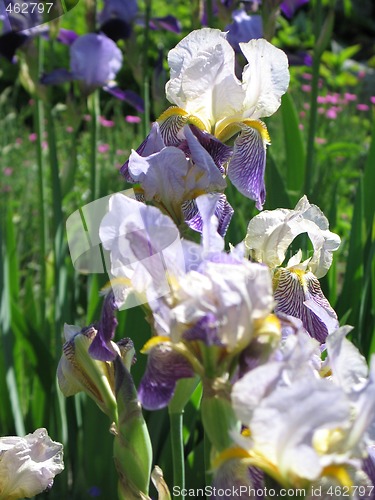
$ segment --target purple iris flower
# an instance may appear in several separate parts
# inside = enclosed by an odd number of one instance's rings
[[[129,103],[138,110],[142,112],[144,108],[142,99],[132,91],[128,90],[124,91],[115,86],[113,81],[122,65],[123,59],[122,53],[114,41],[103,34],[98,34],[90,33],[77,38],[70,44],[70,71],[63,69],[57,69],[48,74],[44,75],[41,80],[44,85],[59,84],[75,80],[82,82],[84,92],[88,95],[97,88],[101,87],[116,97]]]
[[[308,0],[285,0],[281,3],[280,8],[281,10],[286,17],[290,19],[293,17],[298,8],[299,8],[310,1]]]
[[[255,15],[249,16],[244,9],[237,9],[232,14],[233,22],[224,29],[228,32],[227,39],[236,52],[241,52],[239,45],[242,42],[247,42],[252,39],[262,38],[263,34],[263,30],[262,19],[260,15]]]
[[[104,7],[99,16],[100,30],[110,38],[115,41],[127,38],[130,36],[132,29],[132,25],[138,13],[138,6],[136,0],[105,0]]]

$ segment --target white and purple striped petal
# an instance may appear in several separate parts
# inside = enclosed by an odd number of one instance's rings
[[[290,270],[286,268],[281,268],[276,271],[274,278],[274,296],[277,303],[275,310],[276,313],[281,312],[299,318],[302,322],[304,327],[312,337],[317,339],[321,343],[325,342],[328,333],[339,326],[336,314],[321,290],[320,283],[313,273],[299,270]],[[313,301],[317,307],[309,307],[308,301]],[[328,315],[329,321],[325,320],[325,314]],[[322,311],[323,315],[317,312]]]
[[[194,372],[190,364],[185,357],[174,351],[170,344],[162,343],[151,349],[148,355],[148,359],[146,371],[140,383],[138,390],[138,398],[145,409],[152,410],[157,410],[166,407],[173,396],[177,381],[182,378],[187,378],[194,377]]]

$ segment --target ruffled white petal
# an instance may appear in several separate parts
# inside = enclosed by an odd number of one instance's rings
[[[276,48],[264,39],[252,40],[247,43],[240,43],[240,47],[249,64],[244,69],[242,79],[244,88],[246,95],[243,105],[243,117],[256,119],[269,116],[276,112],[281,103],[281,97],[287,90],[289,83],[289,77],[288,62],[286,54],[281,50]]]
[[[235,53],[226,39],[226,34],[212,28],[205,28],[194,31],[187,36],[173,49],[169,52],[168,61],[171,71],[171,77],[166,86],[166,96],[169,101],[184,109],[190,114],[199,116],[209,132],[216,122],[241,110],[245,94],[239,81],[234,74]]]
[[[9,500],[21,498],[30,498],[52,486],[54,477],[64,469],[63,458],[63,448],[62,444],[51,440],[46,430],[41,428],[36,430],[35,432],[24,437],[6,437],[0,438],[0,497]]]

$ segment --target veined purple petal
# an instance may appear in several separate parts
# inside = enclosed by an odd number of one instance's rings
[[[262,210],[266,195],[264,179],[266,160],[266,142],[259,131],[252,127],[246,126],[235,141],[233,155],[228,167],[228,177],[237,189],[245,196],[255,201],[257,210]]]
[[[221,193],[215,193],[217,197],[216,201],[216,205],[214,213],[218,220],[217,232],[220,236],[224,237],[234,212],[233,209],[227,200],[225,195]],[[199,211],[196,200],[188,200],[182,204],[182,210],[186,224],[192,229],[202,233],[203,223],[202,217]]]
[[[161,344],[151,350],[148,356],[147,368],[138,389],[138,396],[141,403],[145,409],[152,410],[157,410],[167,406],[174,393],[177,381],[182,378],[189,378],[194,376],[194,372],[189,362],[182,355],[175,352],[171,345]]]
[[[374,485],[375,487],[375,445],[374,447],[373,445],[368,447],[368,455],[363,461],[363,471],[366,473],[370,480],[373,486]],[[373,498],[374,496],[373,495],[369,498]]]
[[[264,480],[264,472],[254,467],[250,467],[245,463],[239,459],[229,459],[223,463],[219,469],[215,472],[213,482],[214,490],[213,500],[233,500],[237,499],[248,500],[259,500],[264,498],[265,485]],[[219,490],[222,494],[219,497]],[[250,489],[253,494],[250,495]]]
[[[194,135],[198,138],[199,142],[206,150],[209,154],[220,171],[223,174],[225,170],[224,166],[231,157],[233,152],[233,148],[224,144],[215,137],[193,125],[189,125],[190,128]]]
[[[89,353],[92,358],[102,361],[113,361],[117,355],[110,343],[114,336],[118,322],[115,316],[114,312],[117,308],[113,292],[111,290],[105,298],[100,319],[97,330],[97,333],[92,343],[89,348]]]
[[[274,296],[277,303],[275,310],[276,313],[281,312],[299,318],[302,322],[304,327],[312,337],[323,343],[332,327],[332,321],[336,321],[338,326],[337,315],[323,294],[318,280],[311,272],[293,271],[283,268],[281,268],[276,271],[274,278]],[[322,315],[318,316],[311,308],[306,306],[306,301],[313,301],[329,315],[330,320],[328,325]]]
[[[293,17],[297,9],[303,5],[309,2],[309,0],[285,0],[281,3],[280,8],[284,15],[290,19]]]
[[[160,132],[160,128],[158,122],[154,122],[152,126],[151,130],[149,134],[136,151],[140,156],[145,157],[160,151],[166,146],[163,140]],[[125,177],[126,181],[128,182],[135,183],[134,179],[130,176],[128,168],[129,164],[129,159],[120,169],[121,174]]]
[[[219,346],[223,345],[218,335],[218,321],[213,313],[209,313],[202,318],[192,327],[184,332],[182,336],[184,340],[189,341],[200,341],[204,342],[208,346],[212,346],[214,345]]]
[[[123,90],[116,86],[111,85],[107,85],[103,87],[103,89],[118,99],[126,102],[135,108],[138,112],[143,113],[144,111],[144,102],[142,98],[135,92],[131,90]]]
[[[164,17],[159,17],[150,19],[149,25],[151,29],[155,30],[164,29],[178,34],[181,33],[181,25],[177,18],[171,15],[168,15]]]
[[[88,33],[80,37],[74,41],[70,48],[70,62],[71,70],[77,79],[83,81],[90,90],[97,87],[102,87],[115,78],[122,65],[123,56],[120,50],[112,40],[103,34]]]
[[[73,74],[67,70],[62,68],[54,70],[50,73],[42,75],[41,80],[40,80],[43,85],[56,85],[72,81],[75,79]]]
[[[183,128],[187,123],[188,119],[188,116],[184,116],[177,114],[173,114],[165,119],[163,119],[163,114],[158,121],[160,128],[160,133],[164,142],[166,146],[179,146],[183,138],[180,133]]]

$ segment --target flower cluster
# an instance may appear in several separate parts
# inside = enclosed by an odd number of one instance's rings
[[[226,197],[226,178],[261,211],[266,198],[264,178],[266,147],[271,141],[265,124],[259,119],[276,113],[289,82],[286,54],[262,39],[238,44],[247,61],[240,80],[234,75],[234,52],[223,32],[207,28],[192,32],[168,54],[171,76],[165,88],[171,105],[153,125],[148,136],[121,169],[126,180],[134,185],[133,197],[117,193],[110,198],[107,212],[100,223],[99,236],[110,262],[110,283],[103,291],[105,298],[99,323],[84,330],[67,326],[67,340],[59,370],[60,387],[67,396],[83,389],[114,422],[114,435],[122,436],[138,422],[137,433],[145,425],[138,413],[140,404],[150,411],[173,405],[182,379],[202,383],[201,413],[203,426],[212,446],[210,468],[214,473],[214,483],[220,487],[266,485],[270,481],[284,488],[306,488],[359,485],[372,485],[375,409],[374,363],[368,368],[365,359],[346,337],[351,328],[339,326],[337,315],[321,289],[319,279],[327,274],[341,239],[329,229],[328,219],[304,195],[293,210],[284,208],[261,212],[251,220],[240,244],[225,249],[224,237],[234,212]],[[125,360],[121,345],[114,342],[117,327],[116,310],[140,304],[153,331],[142,352],[148,355],[147,367],[136,392],[129,373],[133,358]],[[117,440],[116,464],[122,478],[142,477],[142,481],[133,480],[131,487],[147,495],[139,445],[134,464],[125,460],[135,449],[129,433],[125,441]],[[123,404],[133,408],[125,412]],[[127,479],[121,487],[130,487]]]

